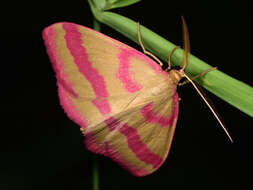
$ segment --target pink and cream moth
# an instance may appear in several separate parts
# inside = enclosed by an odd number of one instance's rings
[[[163,71],[157,63],[142,53],[118,41],[86,27],[72,23],[64,22],[60,22],[52,25],[43,30],[43,37],[47,50],[49,56],[56,74],[59,95],[61,104],[69,118],[79,125],[85,137],[85,146],[92,152],[105,155],[115,161],[136,176],[145,176],[157,170],[164,162],[169,152],[174,134],[177,121],[179,106],[179,100],[177,92],[177,78],[174,77],[175,73]]]

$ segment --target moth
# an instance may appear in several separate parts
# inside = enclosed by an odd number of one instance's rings
[[[43,36],[46,48],[56,74],[58,90],[61,105],[70,119],[80,126],[81,130],[85,136],[85,144],[87,149],[95,153],[101,154],[109,157],[136,176],[144,176],[150,174],[158,169],[163,163],[169,153],[175,130],[178,116],[179,106],[179,97],[177,91],[177,86],[182,77],[186,77],[194,86],[194,82],[183,72],[187,64],[187,59],[190,48],[189,43],[188,31],[183,18],[184,40],[184,46],[185,50],[183,63],[180,70],[171,69],[170,66],[164,71],[159,64],[149,57],[129,46],[91,29],[77,24],[66,22],[62,22],[54,24],[44,29]],[[139,39],[145,54],[148,54],[156,60],[157,58],[145,50],[139,33]]]

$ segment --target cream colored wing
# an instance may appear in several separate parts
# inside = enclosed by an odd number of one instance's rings
[[[43,32],[43,37],[54,69],[56,73],[59,95],[61,104],[68,116],[79,125],[86,137],[86,142],[87,148],[94,152],[100,153],[110,157],[131,171],[134,175],[141,176],[149,174],[158,168],[164,160],[169,150],[176,123],[178,110],[178,104],[176,88],[172,83],[168,73],[163,71],[158,64],[143,54],[132,48],[120,42],[88,28],[72,23],[57,23],[46,28]]]

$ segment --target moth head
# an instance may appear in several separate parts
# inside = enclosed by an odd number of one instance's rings
[[[179,81],[184,77],[184,70],[183,69],[177,70],[178,69],[173,69],[169,71],[169,76],[171,77],[172,81],[175,85],[178,85]]]

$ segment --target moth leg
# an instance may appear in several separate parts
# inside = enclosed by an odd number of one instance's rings
[[[176,49],[180,48],[180,46],[177,46],[173,48],[169,55],[168,62],[168,66],[165,70],[165,71],[169,71],[171,68],[172,63],[171,65],[172,61],[171,63],[172,58],[171,60],[173,53],[174,53]]]
[[[198,74],[191,78],[191,80],[193,80],[200,77],[209,72],[217,69],[217,67],[214,67],[210,68],[206,70],[199,74]],[[180,86],[184,85],[190,82],[191,81],[187,80],[178,84]]]
[[[141,37],[140,27],[140,23],[138,22],[137,21],[138,33],[138,40],[141,47],[144,53],[144,54],[148,55],[154,59],[154,60],[158,62],[160,66],[163,66],[163,64],[155,55],[150,52],[146,50],[143,44]]]

